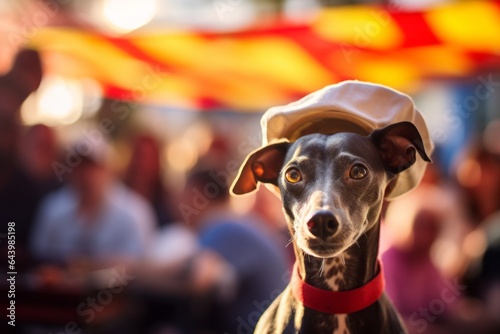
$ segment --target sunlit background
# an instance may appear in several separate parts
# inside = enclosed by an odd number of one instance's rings
[[[435,164],[427,178],[444,180],[439,190],[419,193],[435,202],[429,210],[446,211],[446,235],[433,245],[432,258],[437,268],[450,277],[466,276],[463,258],[476,259],[482,256],[489,241],[478,220],[469,226],[456,210],[454,200],[474,194],[480,203],[487,201],[479,189],[491,180],[491,169],[481,164],[481,150],[499,159],[500,150],[500,1],[406,0],[309,0],[0,0],[0,74],[7,78],[20,49],[36,50],[40,56],[43,75],[39,86],[24,99],[18,111],[1,119],[7,129],[11,120],[24,130],[39,123],[53,128],[62,152],[87,130],[106,123],[113,148],[112,169],[121,176],[133,154],[130,141],[137,133],[147,133],[158,139],[162,178],[174,194],[184,190],[187,175],[209,155],[233,177],[235,173],[226,161],[238,164],[261,142],[260,116],[270,107],[289,103],[327,85],[350,79],[369,81],[388,85],[412,96],[426,120],[436,148],[433,157]],[[412,224],[399,224],[420,210],[410,197],[392,210],[388,209],[386,236],[382,238],[382,250],[395,244],[404,245],[413,236]],[[231,199],[233,208],[240,215],[251,214],[262,200],[253,195],[244,199]],[[448,201],[441,198],[450,188],[449,183],[467,191]],[[10,105],[9,90],[5,89],[0,104]],[[275,202],[271,215],[280,215],[279,203]],[[460,220],[460,226],[448,224],[453,219]],[[7,80],[6,88],[18,87]]]
[[[497,34],[500,28],[498,5],[495,1],[395,1],[386,3],[375,1],[298,1],[218,0],[163,1],[159,0],[129,1],[100,0],[86,1],[54,1],[45,2],[19,1],[2,1],[6,44],[12,48],[25,44],[41,51],[45,74],[40,89],[27,99],[22,109],[22,119],[25,124],[44,123],[53,126],[65,126],[98,117],[102,99],[108,98],[140,103],[138,117],[147,123],[150,114],[174,112],[182,118],[180,111],[228,111],[244,117],[251,113],[259,114],[272,105],[287,103],[325,85],[347,79],[359,79],[386,84],[413,95],[426,115],[436,142],[445,145],[451,140],[465,141],[454,128],[443,126],[443,120],[463,128],[474,118],[483,128],[496,114],[498,94],[484,100],[470,101],[473,115],[464,123],[449,116],[461,103],[459,93],[473,92],[474,86],[483,83],[478,77],[496,76],[500,43]],[[176,137],[177,124],[170,129],[167,124],[164,132]],[[350,4],[365,4],[361,6],[339,6]],[[473,131],[469,126],[463,131]]]

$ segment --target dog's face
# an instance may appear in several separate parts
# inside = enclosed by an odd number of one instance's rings
[[[298,247],[310,255],[321,258],[335,257],[354,244],[361,235],[377,223],[386,188],[395,175],[411,166],[415,162],[417,151],[426,161],[430,161],[424,150],[422,140],[415,127],[410,123],[404,122],[376,131],[367,137],[351,133],[339,133],[331,135],[315,134],[304,136],[293,143],[281,142],[269,145],[250,154],[240,171],[240,175],[233,185],[232,192],[236,194],[248,193],[256,189],[257,182],[272,183],[280,189],[284,212]]]
[[[385,189],[389,178],[379,157],[377,149],[368,138],[353,133],[341,133],[328,136],[319,134],[308,135],[299,139],[288,148],[282,169],[277,180],[281,195],[285,214],[294,234],[298,246],[308,254],[323,258],[337,255],[353,244],[357,238],[376,222],[382,203]]]

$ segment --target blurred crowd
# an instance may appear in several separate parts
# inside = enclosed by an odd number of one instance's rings
[[[0,78],[2,102],[0,166],[0,216],[3,222],[2,236],[7,237],[7,222],[15,222],[16,269],[20,274],[17,279],[17,331],[23,333],[64,332],[69,324],[90,333],[250,333],[262,312],[287,284],[292,251],[284,247],[288,238],[285,224],[266,204],[274,203],[279,209],[279,201],[264,194],[236,203],[229,197],[229,185],[238,168],[236,160],[230,167],[231,143],[222,133],[214,133],[204,152],[197,154],[197,162],[175,180],[168,181],[163,164],[165,142],[148,129],[133,129],[133,134],[117,138],[99,122],[91,122],[68,142],[61,139],[60,129],[40,124],[26,126],[21,124],[18,111],[26,97],[35,90],[41,79],[41,64],[36,51],[23,51],[8,74]],[[3,254],[7,254],[6,237],[0,245]],[[26,68],[35,68],[27,74],[32,81],[22,77]],[[2,261],[3,275],[7,272],[7,261]],[[45,309],[47,316],[40,316],[40,309]]]
[[[37,88],[42,76],[40,60],[34,51],[22,51],[17,57],[11,69],[0,78],[0,219],[2,223],[1,254],[6,254],[6,222],[15,222],[18,307],[18,333],[76,332],[106,333],[251,333],[260,315],[288,283],[293,256],[291,249],[285,247],[290,237],[282,215],[279,200],[265,189],[245,199],[230,198],[228,189],[244,156],[227,132],[207,122],[212,135],[194,164],[181,173],[169,173],[163,161],[167,143],[146,127],[125,137],[107,133],[98,120],[77,133],[72,141],[62,140],[59,129],[40,124],[27,126],[20,122],[19,110],[26,97]],[[404,319],[410,333],[499,333],[500,328],[500,152],[477,139],[464,149],[450,171],[445,171],[437,154],[418,188],[407,195],[388,203],[384,211],[381,250],[386,278],[387,292]],[[2,257],[2,275],[7,272],[7,261]]]

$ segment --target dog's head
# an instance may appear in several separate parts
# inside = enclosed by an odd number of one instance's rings
[[[355,243],[357,238],[377,223],[386,189],[394,177],[414,164],[417,152],[425,161],[430,161],[425,151],[421,137],[414,125],[408,122],[401,122],[376,131],[367,136],[350,133],[338,133],[330,135],[313,134],[302,137],[292,143],[285,141],[273,143],[257,150],[248,155],[231,190],[233,194],[239,195],[252,192],[257,189],[258,182],[273,184],[279,188],[284,212],[298,246],[307,253],[313,256],[324,258],[336,256]]]

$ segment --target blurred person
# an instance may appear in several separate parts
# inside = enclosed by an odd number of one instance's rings
[[[443,278],[436,267],[432,262],[430,255],[431,247],[437,239],[441,226],[440,218],[437,213],[427,209],[423,209],[418,211],[413,219],[413,223],[411,233],[412,235],[408,243],[389,248],[383,255],[384,265],[384,269],[386,273],[387,291],[389,295],[400,312],[404,316],[408,316],[421,306],[428,305],[431,300],[439,296],[442,288],[444,287],[442,283]],[[408,286],[413,287],[408,290]]]
[[[53,129],[41,124],[38,124],[26,129],[21,136],[19,146],[19,152],[15,158],[16,167],[10,180],[12,189],[6,195],[5,203],[9,206],[6,211],[9,219],[17,223],[16,234],[16,244],[20,248],[22,253],[27,253],[27,245],[35,214],[41,201],[44,196],[60,187],[61,185],[52,167],[52,163],[57,160],[59,151],[57,139]],[[27,262],[30,259],[25,258]]]
[[[426,209],[439,214],[441,222],[439,235],[431,249],[432,262],[445,277],[461,277],[466,269],[470,257],[463,245],[467,235],[471,232],[471,223],[466,211],[463,199],[456,187],[441,174],[437,165],[439,161],[435,159],[433,163],[428,166],[420,183],[414,190],[396,199],[386,202],[384,209],[384,222],[381,227],[383,231],[381,235],[381,243],[380,247],[382,253],[391,246],[404,247],[412,239],[413,219],[419,210]]]
[[[474,284],[479,297],[483,301],[484,311],[485,315],[490,327],[490,333],[496,333],[500,332],[500,211],[497,211],[495,214],[491,215],[487,221],[482,224],[483,226],[484,239],[486,242],[484,251],[480,257],[479,261],[479,270],[478,274],[470,284]]]
[[[469,205],[470,214],[474,222],[474,228],[467,237],[464,247],[469,250],[472,259],[465,276],[465,282],[468,286],[467,293],[472,298],[478,299],[481,303],[478,307],[482,316],[475,320],[485,328],[482,332],[487,333],[498,333],[500,329],[500,218],[500,153],[489,150],[487,146],[476,145],[457,166],[457,181],[464,189]],[[494,141],[498,146],[498,140]]]
[[[477,255],[470,264],[464,280],[467,287],[467,294],[471,302],[466,311],[473,311],[477,315],[471,321],[477,333],[500,333],[500,227],[500,211],[495,214],[490,215],[488,219],[469,235],[469,247],[473,246],[476,249]]]
[[[414,219],[411,240],[404,248],[392,247],[383,254],[383,259],[387,293],[405,321],[409,333],[420,333],[424,327],[426,329],[435,327],[435,322],[439,324],[439,317],[444,316],[441,312],[436,314],[429,313],[434,322],[422,324],[428,320],[421,311],[428,308],[434,300],[440,300],[442,291],[446,288],[443,277],[431,260],[430,253],[431,248],[438,236],[441,222],[437,213],[424,209],[417,213]]]
[[[457,182],[463,189],[469,215],[474,226],[478,226],[490,216],[500,209],[500,158],[496,155],[491,153],[482,145],[475,145],[466,155],[458,165],[456,171]]]
[[[27,232],[30,228],[34,214],[38,206],[41,194],[38,190],[37,182],[23,167],[19,154],[23,128],[20,122],[20,108],[25,99],[38,88],[42,77],[42,66],[38,53],[32,50],[21,50],[14,59],[11,67],[4,75],[0,76],[0,204],[0,221],[2,221],[0,232],[2,238],[7,235],[7,222],[14,222],[16,226],[16,261],[19,269],[28,262],[26,249],[27,241]],[[0,247],[5,247],[7,243],[0,240]],[[2,262],[2,266],[7,264]]]
[[[463,196],[467,213],[470,219],[470,224],[471,230],[463,245],[471,255],[472,261],[469,266],[466,279],[470,279],[474,276],[480,275],[477,271],[478,265],[485,248],[485,240],[487,240],[487,230],[494,225],[495,217],[500,209],[500,155],[492,153],[482,144],[475,143],[466,152],[456,165],[455,176],[457,185]],[[470,291],[474,296],[476,287],[471,286]]]
[[[410,333],[447,333],[457,321],[456,311],[465,294],[465,287],[458,283],[457,278],[459,271],[456,267],[461,266],[460,243],[465,232],[460,232],[464,227],[454,201],[444,189],[424,183],[406,195],[391,202],[388,207],[386,217],[386,231],[393,236],[391,245],[382,255],[386,284],[386,291],[403,318]],[[458,235],[448,235],[452,229]]]
[[[262,219],[260,213],[246,211],[245,218],[233,211],[235,203],[230,201],[228,184],[231,172],[226,161],[230,161],[230,145],[226,137],[219,134],[209,144],[207,150],[200,159],[198,172],[190,172],[177,203],[177,221],[161,228],[154,241],[147,259],[137,270],[139,283],[146,297],[147,317],[144,322],[148,328],[161,328],[169,330],[174,326],[181,332],[195,332],[199,330],[217,333],[225,331],[229,332],[250,333],[264,310],[284,287],[288,278],[283,278],[288,264],[284,248],[287,239],[281,239],[282,252],[276,237],[276,220],[273,225]],[[221,163],[227,168],[211,169],[205,166],[213,166]],[[204,195],[204,191],[215,192]]]
[[[20,163],[24,171],[38,184],[39,192],[45,194],[56,189],[60,184],[54,171],[53,164],[59,157],[59,145],[54,129],[42,124],[37,124],[28,128],[23,135],[20,144]]]
[[[217,300],[210,317],[214,332],[226,332],[251,333],[261,315],[274,299],[284,288],[288,280],[288,263],[283,244],[280,246],[258,226],[264,223],[234,214],[229,205],[229,182],[214,170],[202,170],[191,173],[186,183],[179,207],[184,218],[184,223],[189,224],[197,231],[201,250],[205,257],[196,259],[192,279],[194,286],[214,286],[218,282],[221,298]],[[224,268],[223,272],[215,270],[208,271],[212,263],[219,263],[218,268]]]
[[[153,207],[156,215],[156,219],[161,227],[173,221],[171,211],[170,198],[163,180],[160,157],[160,149],[158,141],[152,136],[144,134],[135,138],[132,148],[132,154],[124,179],[125,184],[145,198]]]
[[[290,232],[283,213],[280,199],[268,189],[263,187],[255,193],[255,203],[251,210],[251,214],[255,214],[257,219],[262,220],[265,226],[264,231],[272,237],[276,245],[283,245],[286,249],[286,254],[287,252],[289,266],[292,267],[295,262],[295,253],[291,243]],[[238,198],[236,200],[243,200],[247,198]]]
[[[78,261],[90,267],[104,267],[136,261],[143,257],[150,241],[153,229],[156,224],[152,208],[144,199],[129,190],[115,178],[108,166],[110,148],[104,140],[94,143],[81,138],[73,147],[72,152],[79,154],[79,162],[69,174],[69,183],[45,198],[40,206],[30,241],[32,255],[42,262],[71,265]]]
[[[12,66],[9,71],[0,77],[0,101],[3,101],[0,105],[0,116],[10,118],[19,122],[20,107],[26,98],[39,87],[42,77],[42,66],[40,57],[37,51],[25,49],[19,52],[14,59]]]

